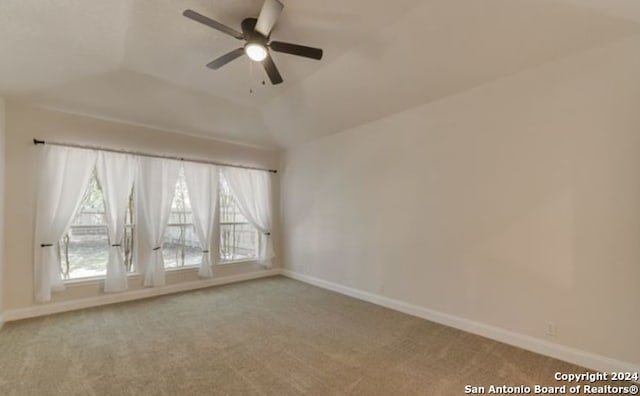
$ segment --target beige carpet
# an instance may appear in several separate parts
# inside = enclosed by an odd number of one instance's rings
[[[282,276],[146,300],[9,323],[0,332],[0,395],[301,395],[462,395],[465,385],[561,385],[552,380],[555,372],[585,372],[581,368],[301,283]]]

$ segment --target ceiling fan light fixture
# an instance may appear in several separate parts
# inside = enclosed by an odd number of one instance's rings
[[[267,50],[265,46],[259,43],[250,42],[245,45],[244,50],[246,54],[250,59],[254,61],[259,62],[263,61],[267,56]]]
[[[323,49],[290,43],[270,40],[273,30],[284,7],[281,0],[263,0],[263,6],[257,18],[253,17],[244,18],[241,23],[242,32],[236,30],[190,9],[184,10],[183,15],[192,20],[212,28],[238,40],[244,41],[245,44],[213,60],[206,65],[210,69],[216,70],[246,54],[252,61],[261,63],[272,84],[276,85],[282,83],[283,79],[270,54],[272,51],[318,60],[322,60]]]

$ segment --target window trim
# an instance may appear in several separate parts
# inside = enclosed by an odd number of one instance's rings
[[[74,287],[99,286],[103,285],[107,275],[102,276],[98,276],[79,278],[64,280],[64,285],[67,287]],[[220,261],[212,267],[221,266],[229,266],[237,264],[259,264],[258,259],[238,259],[240,260],[224,261]],[[166,273],[192,272],[197,273],[199,269],[199,265],[189,265],[191,266],[179,267],[165,268]],[[127,280],[132,279],[141,278],[143,274],[136,272],[127,273]]]
[[[258,263],[258,259],[256,258],[243,258],[245,259],[225,260],[221,260],[216,264],[218,265],[222,265],[222,266],[234,264],[249,263]]]
[[[106,278],[106,273],[105,275],[95,276],[90,277],[76,278],[64,280],[64,285],[68,287],[84,286],[93,285],[102,285]],[[126,274],[127,279],[134,278],[143,276],[138,272],[131,272]]]

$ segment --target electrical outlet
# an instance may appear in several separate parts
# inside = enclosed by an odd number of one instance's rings
[[[552,337],[556,337],[557,335],[557,327],[555,322],[551,321],[546,321],[545,324],[545,334],[548,336]]]

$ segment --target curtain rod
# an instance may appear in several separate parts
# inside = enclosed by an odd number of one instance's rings
[[[34,145],[43,144],[84,149],[90,149],[108,152],[129,154],[146,157],[155,158],[169,159],[190,162],[238,168],[265,171],[271,173],[277,173],[277,170],[273,169],[267,169],[263,168],[239,165],[210,161],[195,159],[190,159],[181,157],[160,155],[148,153],[133,151],[122,150],[110,148],[86,145],[82,145],[70,143],[65,143],[39,140],[35,138],[33,140]]]

